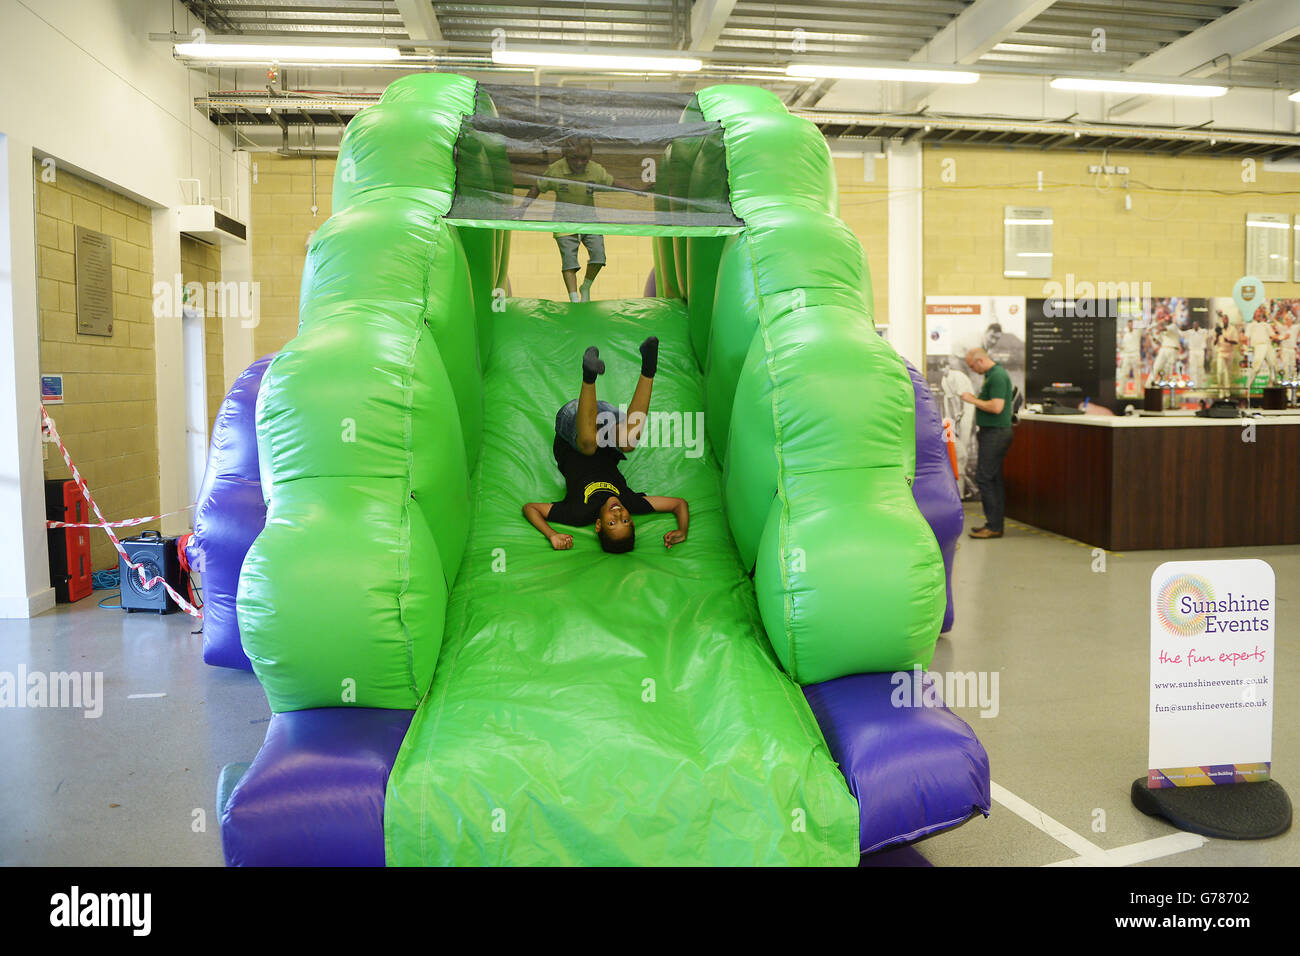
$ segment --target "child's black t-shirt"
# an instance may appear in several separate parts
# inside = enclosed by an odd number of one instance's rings
[[[615,446],[598,447],[593,455],[583,455],[557,434],[554,441],[553,453],[558,467],[566,482],[566,494],[564,499],[551,503],[548,521],[577,527],[595,523],[601,507],[609,497],[616,495],[630,514],[649,514],[655,511],[643,493],[631,491],[620,471],[617,464],[627,456]]]

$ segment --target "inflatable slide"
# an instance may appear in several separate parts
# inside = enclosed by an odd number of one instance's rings
[[[654,208],[602,217],[600,232],[653,236],[658,296],[619,301],[563,303],[505,296],[511,231],[593,231],[558,205],[545,221],[511,217],[521,123],[499,113],[491,92],[463,76],[424,73],[397,81],[349,126],[339,154],[332,217],[315,233],[303,275],[299,335],[233,390],[213,447],[255,445],[257,481],[267,513],[247,501],[249,456],[224,480],[206,480],[200,514],[235,533],[195,538],[206,566],[237,580],[237,629],[225,629],[210,662],[237,666],[245,653],[274,711],[264,747],[221,802],[223,845],[230,865],[723,864],[854,865],[862,853],[924,837],[989,811],[988,759],[968,725],[941,706],[900,706],[899,682],[921,680],[952,607],[944,576],[962,520],[931,398],[873,326],[869,277],[859,243],[837,216],[832,160],[819,132],[758,87],[711,86],[676,105],[674,129],[606,124],[612,138],[639,135],[659,149]],[[689,500],[689,540],[665,549],[671,515],[640,516],[632,553],[604,554],[589,529],[573,529],[574,548],[558,552],[519,515],[522,503],[560,498],[564,486],[550,453],[556,408],[577,394],[581,351],[597,344],[608,369],[596,385],[601,399],[625,405],[637,380],[636,345],[651,333],[661,339],[649,438],[621,466],[632,488]]]

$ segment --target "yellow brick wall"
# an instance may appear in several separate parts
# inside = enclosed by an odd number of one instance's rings
[[[159,483],[154,332],[151,289],[153,265],[151,215],[149,208],[62,170],[55,170],[55,182],[45,182],[40,165],[35,166],[41,373],[64,376],[65,404],[49,408],[73,459],[109,521],[158,512]],[[74,262],[74,225],[106,233],[112,243],[113,336],[82,335],[76,332],[76,296]],[[92,532],[92,563],[96,570],[117,567],[116,553],[104,532]],[[44,472],[47,478],[71,477],[55,447],[49,446]]]
[[[261,321],[254,333],[257,356],[278,350],[296,334],[298,301],[307,235],[330,216],[334,160],[316,160],[316,216],[311,216],[311,160],[257,154],[257,182],[252,185],[252,273],[261,290]],[[841,216],[864,244],[873,280],[877,323],[887,323],[887,203],[884,159],[875,161],[876,182],[864,182],[862,159],[838,157],[835,162],[840,191]],[[512,234],[508,277],[512,296],[565,300],[558,248],[551,233],[517,231]],[[605,236],[607,264],[592,288],[593,299],[641,297],[653,263],[652,240],[647,237]],[[585,248],[578,255],[584,274],[587,255]]]
[[[970,294],[1043,296],[1045,279],[1003,278],[1003,212],[1007,204],[1053,208],[1053,281],[1064,284],[1068,273],[1078,282],[1151,282],[1151,295],[1228,296],[1245,269],[1245,217],[1248,212],[1300,213],[1300,176],[1256,169],[1256,183],[1243,183],[1241,159],[1158,156],[1138,153],[1111,153],[1103,164],[1102,153],[930,147],[924,151],[924,292],[928,295]],[[1087,172],[1088,165],[1125,165],[1129,175],[1100,178]],[[1279,282],[1267,284],[1269,297],[1300,296],[1300,284]],[[941,182],[943,159],[955,160],[956,182]],[[1125,211],[1123,180],[1128,179],[1133,209]],[[1043,172],[1043,191],[1037,190],[1037,174]],[[1273,190],[1291,195],[1265,195]]]
[[[208,434],[210,438],[217,411],[225,395],[224,380],[224,343],[221,317],[217,313],[217,301],[208,295],[211,283],[215,284],[221,282],[221,251],[219,247],[181,236],[181,259],[183,284],[197,283],[201,286],[205,317],[205,369],[207,404]]]
[[[508,273],[511,293],[514,297],[566,300],[568,296],[563,281],[559,248],[552,233],[516,231],[512,233]],[[592,286],[592,299],[597,300],[639,297],[643,295],[647,277],[654,266],[651,238],[637,236],[605,236],[606,264]],[[584,278],[588,254],[585,246],[579,249],[579,283]]]
[[[1045,152],[989,148],[932,148],[924,150],[924,294],[1043,295],[1045,281],[1002,277],[1002,209],[1007,204],[1052,206],[1054,213],[1054,280],[1149,283],[1155,295],[1225,296],[1244,271],[1245,213],[1259,211],[1300,212],[1296,195],[1267,195],[1271,192],[1300,191],[1300,176],[1256,170],[1256,183],[1242,183],[1241,159],[1177,157],[1115,152],[1105,162],[1128,166],[1132,211],[1124,210],[1123,177],[1114,176],[1107,191],[1086,168],[1103,162],[1100,152]],[[317,217],[311,217],[310,161],[259,155],[259,183],[253,186],[253,277],[262,283],[262,323],[255,335],[258,355],[278,348],[296,333],[297,300],[307,233],[329,215],[333,162],[317,163]],[[873,282],[876,323],[888,322],[888,220],[886,162],[875,159],[875,180],[866,182],[861,158],[836,157],[841,216],[863,243]],[[549,233],[515,232],[513,236],[509,276],[513,295],[560,299],[565,296],[555,242]],[[654,261],[648,238],[608,236],[606,242],[608,264],[592,290],[597,299],[639,296]],[[1300,284],[1270,283],[1269,295],[1300,297]],[[956,182],[943,183],[940,166],[945,158],[956,161]],[[1037,190],[1038,171],[1042,170],[1044,189]]]
[[[258,357],[278,350],[297,334],[298,300],[308,235],[329,218],[332,208],[332,192],[335,160],[315,159],[316,214],[312,213],[313,160],[309,158],[288,158],[261,152],[252,158],[257,167],[256,182],[251,185],[251,267],[253,280],[260,284],[260,322],[254,330],[254,352]]]
[[[878,326],[888,325],[888,225],[887,164],[884,158],[867,157],[873,164],[874,181],[866,181],[864,159],[856,157],[835,157],[834,162],[838,189],[841,219],[851,228],[863,247],[873,287],[874,320]]]

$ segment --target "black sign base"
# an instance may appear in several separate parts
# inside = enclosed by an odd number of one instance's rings
[[[1220,839],[1265,839],[1282,834],[1290,828],[1292,820],[1291,802],[1284,788],[1273,780],[1250,783],[1148,789],[1145,776],[1134,781],[1131,788],[1131,800],[1136,807],[1147,815],[1162,817],[1182,830]]]

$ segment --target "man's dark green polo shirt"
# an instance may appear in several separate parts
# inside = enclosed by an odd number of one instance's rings
[[[985,374],[983,385],[978,397],[982,400],[1001,398],[1004,403],[1001,413],[995,414],[976,409],[976,425],[983,427],[1010,427],[1012,423],[1012,411],[1013,387],[1009,375],[1001,365],[995,364]]]

